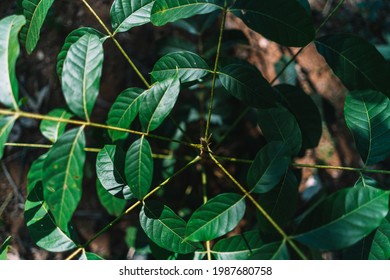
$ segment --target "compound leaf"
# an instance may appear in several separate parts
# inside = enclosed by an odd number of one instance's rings
[[[177,75],[173,77],[160,82],[155,83],[150,89],[144,92],[144,97],[141,103],[139,111],[139,116],[142,127],[144,128],[147,133],[159,127],[164,120],[169,114],[173,108],[175,104],[179,94],[180,90],[180,81]]]
[[[173,22],[182,19],[191,17],[195,15],[202,14],[210,13],[218,9],[224,9],[224,0],[159,0],[154,3],[151,14],[151,21],[154,25],[159,26],[165,25],[169,22]]]
[[[13,15],[0,20],[0,70],[0,102],[5,106],[15,110],[18,109],[18,82],[17,82],[15,69],[16,65],[16,61],[20,52],[20,48],[18,40],[18,34],[20,30],[25,23],[25,17]]]
[[[233,236],[225,239],[220,240],[216,243],[212,249],[212,255],[218,260],[251,260],[249,259],[264,260],[289,259],[289,254],[285,242],[278,242],[265,244],[261,238],[259,231],[250,231],[242,234]]]
[[[67,124],[64,122],[55,121],[47,120],[43,120],[40,125],[40,130],[43,135],[53,143],[57,141],[60,136],[63,135],[64,132]],[[73,117],[73,114],[69,112],[64,109],[60,109],[58,108],[51,111],[47,114],[47,116],[61,119],[68,120]]]
[[[311,17],[302,5],[296,1],[274,0],[237,0],[230,11],[243,20],[248,27],[265,36],[265,37],[282,45],[294,47],[302,47],[307,45],[314,39],[315,33]]]
[[[219,79],[224,88],[232,95],[236,98],[242,101],[246,105],[259,108],[263,107],[267,107],[275,103],[275,93],[273,89],[258,70],[253,66],[249,64],[230,64],[221,69],[219,73]]]
[[[389,196],[389,192],[369,186],[365,186],[362,183],[352,188],[343,189],[333,194],[320,203],[317,207],[302,220],[301,225],[294,239],[307,245],[316,248],[324,250],[335,250],[345,248],[354,244],[366,236],[380,225],[388,212]]]
[[[117,127],[119,128],[128,129],[133,121],[136,117],[139,111],[140,105],[143,97],[142,93],[145,90],[138,88],[128,88],[121,93],[117,98],[111,108],[108,114],[107,125]],[[115,130],[109,130],[109,135],[113,141],[126,138],[128,133],[123,131]]]
[[[57,225],[64,231],[67,227],[69,222],[73,214],[76,209],[81,197],[82,191],[81,185],[83,176],[83,168],[85,160],[85,142],[84,127],[80,127],[68,131],[62,135],[49,151],[46,159],[44,163],[43,186],[44,184],[44,197],[55,220]]]
[[[251,190],[256,193],[265,193],[269,191],[278,184],[280,180],[285,173],[291,161],[289,146],[285,142],[277,141],[272,141],[264,146],[257,154],[252,164],[251,165],[247,175],[247,182]]]
[[[11,131],[14,124],[17,118],[16,116],[0,116],[0,159],[3,157],[5,144]]]
[[[193,243],[185,240],[186,222],[178,216],[168,207],[156,201],[146,201],[140,212],[140,223],[147,236],[160,247],[173,252],[181,254],[187,254],[193,252],[200,247],[200,244]]]
[[[181,51],[168,54],[159,59],[154,66],[153,70],[151,73],[151,75],[155,80],[160,81],[167,79],[174,76],[178,72],[179,78],[182,83],[187,82],[194,81],[198,80],[202,78],[210,72],[208,64],[198,55],[194,53],[187,51]]]
[[[375,47],[362,38],[353,35],[341,34],[324,36],[315,41],[317,49],[327,62],[334,72],[346,87],[350,90],[362,90],[371,89],[383,92],[390,97],[390,87],[389,83],[390,77],[390,67],[388,63]]]
[[[232,193],[224,193],[212,198],[194,212],[188,222],[186,232],[186,240],[197,241],[206,241],[215,239],[225,234],[234,229],[241,220],[245,213],[245,209],[246,209],[244,197],[240,195]]]
[[[64,62],[62,76],[62,87],[66,101],[69,107],[76,115],[85,120],[89,121],[91,113],[95,104],[99,90],[103,64],[103,48],[98,36],[91,34],[85,34],[69,48],[69,50]]]
[[[293,115],[285,108],[281,106],[276,107],[272,107],[258,110],[258,122],[263,134],[265,138],[268,142],[275,141],[281,141],[285,143],[290,149],[291,155],[296,155],[300,151],[302,144],[302,138],[300,129],[297,121]]]
[[[96,170],[97,176],[103,188],[113,196],[123,199],[129,200],[135,197],[134,196],[126,182],[124,173],[125,159],[125,154],[123,150],[119,147],[114,145],[105,145],[103,149],[98,153],[96,161]]]
[[[99,37],[102,43],[104,43],[104,42],[108,37],[99,31],[93,28],[87,27],[81,27],[69,33],[65,40],[64,44],[61,49],[57,57],[57,63],[56,70],[58,75],[61,81],[62,76],[63,66],[65,59],[71,46],[79,40],[82,36],[87,34],[91,34],[95,35]]]
[[[369,90],[364,91],[356,91],[350,92],[345,101],[344,112],[346,122],[353,136],[358,151],[366,165],[371,165],[383,160],[389,156],[390,150],[388,143],[390,143],[390,102],[389,98],[380,92]]]
[[[382,222],[376,231],[372,242],[369,254],[368,259],[373,260],[388,260],[390,257],[390,215],[387,215],[385,219]]]
[[[150,189],[153,177],[153,164],[152,151],[148,141],[143,135],[141,138],[137,140],[131,145],[126,154],[126,158],[125,163],[126,169],[125,173],[126,179],[131,191],[133,195],[141,201]]]
[[[22,4],[23,8],[23,13],[27,21],[26,24],[21,31],[20,37],[22,42],[25,46],[28,53],[31,54],[35,48],[39,40],[40,36],[40,32],[48,12],[55,0],[23,0]]]
[[[110,13],[111,21],[112,26],[114,30],[114,34],[121,32],[125,32],[129,30],[134,27],[142,25],[150,22],[151,11],[155,0],[115,0],[112,5]]]

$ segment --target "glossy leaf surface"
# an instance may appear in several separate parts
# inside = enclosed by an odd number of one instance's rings
[[[7,260],[7,255],[9,247],[10,239],[11,241],[11,236],[9,236],[9,238],[8,236],[0,246],[0,260]]]
[[[114,103],[111,107],[108,114],[107,125],[125,129],[129,129],[132,123],[138,114],[140,105],[144,95],[142,95],[143,89],[137,88],[128,88],[121,93],[117,98]],[[126,138],[129,133],[121,131],[115,130],[109,130],[109,135],[113,141]]]
[[[39,40],[40,36],[40,32],[43,24],[46,18],[48,12],[55,0],[23,0],[22,4],[23,8],[23,13],[27,21],[20,34],[21,40],[25,45],[28,53],[31,54],[35,48]]]
[[[47,120],[43,120],[40,125],[40,130],[43,135],[53,143],[57,141],[60,136],[62,136],[65,130],[67,124],[64,122],[59,122]],[[73,114],[63,109],[55,109],[46,114],[50,117],[53,117],[66,120],[72,118]]]
[[[64,62],[62,76],[62,87],[66,101],[69,107],[76,115],[85,120],[89,121],[91,113],[95,104],[99,92],[100,80],[102,74],[103,58],[103,48],[98,36],[91,34],[87,34],[82,36],[79,40],[70,47]]]
[[[387,215],[385,219],[382,222],[376,231],[372,242],[369,254],[368,259],[373,260],[388,260],[390,257],[390,215]]]
[[[143,135],[141,138],[137,140],[131,145],[126,154],[125,167],[126,165],[125,172],[126,180],[133,195],[141,201],[150,189],[153,177],[153,164],[152,151],[148,141]]]
[[[118,198],[114,196],[105,189],[101,184],[99,180],[98,179],[96,184],[97,190],[97,192],[98,198],[101,204],[106,210],[109,214],[113,216],[117,216],[121,215],[125,208],[126,204],[126,200]]]
[[[390,146],[388,145],[390,142],[390,102],[389,98],[380,92],[369,90],[365,91],[352,91],[346,98],[344,109],[345,120],[353,136],[358,151],[366,165],[371,165],[383,160],[390,155]]]
[[[79,260],[104,260],[103,258],[98,255],[94,253],[83,251],[83,252],[80,257]]]
[[[246,208],[244,198],[240,195],[232,193],[223,193],[209,200],[195,211],[188,222],[186,232],[186,239],[193,241],[206,241],[215,239],[225,234],[234,229],[241,220],[245,213]]]
[[[114,145],[105,145],[102,150],[98,153],[96,161],[96,170],[97,176],[104,189],[112,195],[122,199],[131,200],[134,196],[126,182],[124,173],[125,159],[125,154],[123,150],[119,147]]]
[[[16,78],[16,61],[20,52],[20,48],[18,40],[18,34],[20,30],[25,23],[25,18],[22,16],[9,16],[0,20],[0,94],[0,103],[9,108],[18,109],[18,82]]]
[[[186,254],[194,252],[201,245],[184,240],[185,238],[186,222],[178,216],[168,207],[156,201],[146,201],[140,213],[140,224],[148,237],[159,246],[167,250],[181,254]]]
[[[302,47],[308,44],[314,39],[315,33],[310,14],[308,14],[304,7],[296,1],[274,0],[264,0],[260,1],[256,0],[237,0],[230,11],[243,20],[248,27],[261,34],[267,38],[280,44],[286,46]]]
[[[44,164],[43,182],[44,190],[44,198],[57,224],[62,230],[67,229],[68,224],[80,200],[82,192],[82,187],[83,170],[85,159],[85,137],[83,127],[71,129],[61,136],[49,151]]]

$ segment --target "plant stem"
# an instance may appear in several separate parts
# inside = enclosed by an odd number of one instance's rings
[[[69,256],[65,259],[67,260],[71,260],[73,258],[81,251],[89,245],[100,236],[109,229],[126,215],[130,213],[132,211],[137,207],[143,203],[143,201],[147,199],[155,193],[160,189],[171,181],[171,179],[177,176],[183,172],[188,168],[197,162],[202,158],[198,156],[189,162],[179,170],[172,175],[151,191],[144,197],[142,201],[140,200],[133,204],[120,215],[108,224],[83,245],[80,247],[74,252]]]
[[[222,43],[223,33],[225,25],[227,13],[226,2],[225,4],[225,8],[223,11],[221,23],[217,48],[216,55],[213,72],[212,84],[210,96],[208,115],[206,126],[204,139],[206,139],[206,142],[209,137],[209,129],[211,120],[211,116],[213,107],[213,101],[214,97],[216,80],[220,54],[221,45]]]
[[[208,200],[207,193],[207,175],[205,171],[204,167],[202,167],[201,178],[202,176],[202,184],[203,200],[203,204],[206,204]],[[210,260],[211,260],[211,250],[210,241],[206,241],[207,259]]]
[[[283,238],[283,239],[287,241],[300,257],[305,260],[307,259],[305,255],[302,252],[296,245],[283,230],[266,211],[244,187],[236,180],[212,154],[213,153],[209,153],[210,158],[214,161],[214,162],[229,178],[244,194],[252,203],[259,211],[270,223]]]
[[[318,33],[322,28],[338,10],[342,5],[345,1],[346,0],[340,0],[336,6],[328,15],[325,19],[316,30],[316,32],[314,33],[318,34]]]
[[[104,129],[109,130],[113,130],[125,132],[137,135],[144,136],[157,139],[164,141],[171,142],[176,142],[181,144],[187,146],[199,149],[199,144],[190,143],[161,136],[151,134],[137,131],[123,128],[117,127],[96,123],[77,120],[67,119],[32,113],[21,111],[16,111],[18,112],[8,110],[0,109],[0,115],[13,115],[19,117],[23,117],[33,119],[45,120],[65,123],[77,125],[82,126],[87,126]]]

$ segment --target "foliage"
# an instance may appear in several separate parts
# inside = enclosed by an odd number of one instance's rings
[[[184,0],[115,0],[109,12],[112,31],[93,13],[105,30],[105,34],[91,27],[83,27],[70,32],[57,58],[57,73],[66,103],[65,108],[55,108],[46,115],[27,113],[26,105],[19,99],[16,63],[20,50],[18,35],[28,54],[33,53],[41,35],[41,29],[54,0],[22,0],[23,15],[11,15],[0,20],[0,121],[0,157],[15,123],[22,117],[41,119],[40,132],[51,144],[50,149],[33,163],[28,174],[28,188],[24,218],[31,238],[37,246],[52,252],[73,251],[72,258],[79,254],[79,259],[98,260],[100,256],[87,251],[90,243],[132,211],[139,211],[138,225],[127,232],[130,245],[136,249],[143,233],[148,242],[144,247],[157,258],[203,258],[224,260],[309,258],[324,251],[349,250],[367,238],[372,237],[366,256],[371,259],[388,259],[390,255],[389,191],[367,176],[369,172],[389,172],[374,170],[372,166],[388,158],[390,151],[389,64],[373,45],[363,38],[345,34],[331,34],[318,38],[307,1],[285,0]],[[252,30],[286,47],[304,47],[313,42],[333,71],[349,91],[344,106],[345,119],[363,163],[361,167],[351,167],[360,177],[354,186],[328,193],[324,192],[308,201],[303,201],[298,212],[300,176],[294,172],[294,158],[319,145],[322,129],[322,119],[318,107],[306,93],[296,85],[286,84],[275,85],[264,78],[259,70],[247,62],[231,57],[232,47],[243,42],[242,35],[224,30],[227,14],[238,17]],[[221,144],[236,122],[231,120],[233,106],[239,103],[255,114],[265,142],[252,157],[241,161],[250,163],[244,178],[237,179],[221,162],[225,160],[237,162],[239,158],[221,157],[213,148]],[[103,44],[112,39],[144,84],[145,88],[131,87],[118,94],[109,110],[106,124],[93,122],[95,105],[99,94],[105,56]],[[143,76],[116,39],[116,35],[149,23],[157,27],[169,24],[182,30],[185,36],[170,38],[158,51],[162,55],[155,63],[148,77]],[[84,244],[80,243],[72,221],[85,187],[85,164],[92,160],[96,176],[96,192],[101,204],[115,219]],[[190,194],[191,206],[175,205],[167,190],[171,180],[185,171],[190,171],[203,180],[197,187],[202,196]],[[218,169],[231,184],[212,191],[208,183],[213,177],[205,168]],[[98,129],[106,140],[99,149],[90,149],[87,145],[92,129]],[[193,143],[189,127],[195,123],[201,126],[201,140]],[[9,242],[8,238],[0,248],[0,257],[4,258]],[[201,104],[200,108],[188,101],[188,93]],[[207,41],[206,30],[212,32],[215,40]],[[177,152],[180,147],[187,147],[191,152]],[[203,42],[202,47],[196,46],[192,41]],[[241,145],[239,134],[234,140]],[[93,12],[86,0],[82,2]],[[196,164],[200,174],[192,168]],[[341,6],[342,0],[331,15]],[[158,154],[162,150],[169,153]]]

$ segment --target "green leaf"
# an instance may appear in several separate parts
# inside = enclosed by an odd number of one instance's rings
[[[373,240],[370,250],[368,259],[373,260],[386,260],[390,259],[390,215],[388,214],[384,220],[382,222],[376,231]]]
[[[139,116],[142,127],[144,128],[147,133],[159,127],[164,120],[169,114],[173,108],[175,104],[179,94],[180,90],[180,81],[176,74],[175,77],[167,79],[163,81],[155,83],[150,89],[144,92],[144,97],[141,103],[139,112]]]
[[[71,46],[75,43],[83,36],[87,34],[92,34],[98,36],[102,43],[104,43],[104,42],[108,37],[99,31],[93,28],[87,27],[81,27],[69,33],[65,40],[65,42],[60,51],[57,57],[57,62],[56,71],[61,81],[62,78],[63,64]]]
[[[264,109],[258,109],[258,122],[262,132],[267,142],[276,141],[280,141],[285,143],[289,147],[291,155],[296,155],[300,151],[302,144],[302,138],[300,129],[296,119],[287,109],[281,106]]]
[[[11,236],[10,236],[8,237],[7,237],[5,241],[1,244],[0,249],[0,260],[7,260],[7,256],[9,245],[11,238]]]
[[[83,251],[83,252],[80,257],[79,260],[104,260],[103,258],[96,254],[89,252]]]
[[[212,255],[218,260],[250,260],[248,259],[265,260],[289,259],[288,251],[285,242],[278,242],[266,244],[262,240],[258,231],[250,231],[242,234],[233,236],[225,239],[220,240],[216,243],[212,249]]]
[[[257,154],[248,172],[247,177],[247,182],[251,190],[256,193],[265,193],[269,191],[278,184],[280,180],[285,173],[291,161],[290,153],[288,145],[286,143],[279,141],[272,141],[264,146]]]
[[[221,69],[219,73],[219,79],[225,89],[236,98],[242,101],[246,105],[259,108],[264,107],[268,107],[275,103],[275,93],[273,89],[258,70],[254,66],[247,64],[230,64]]]
[[[322,121],[320,112],[317,106],[314,102],[312,98],[308,95],[301,89],[298,87],[284,84],[282,85],[278,85],[274,87],[275,90],[280,103],[288,109],[295,117],[298,122],[299,126],[302,136],[302,148],[305,149],[310,148],[314,148],[318,146],[322,133]]]
[[[126,154],[125,167],[126,165],[125,172],[126,180],[133,195],[141,201],[149,191],[152,182],[153,176],[153,164],[152,151],[148,141],[143,135],[142,137],[134,142],[129,148]]]
[[[181,254],[187,254],[193,252],[200,247],[200,244],[190,242],[185,240],[186,222],[178,216],[168,207],[156,201],[146,201],[140,212],[140,224],[148,237],[159,246],[167,250]]]
[[[138,114],[140,105],[144,95],[140,94],[145,90],[138,88],[129,88],[125,90],[118,96],[113,105],[112,105],[108,114],[107,125],[125,129],[129,129],[131,124]],[[116,130],[108,130],[109,134],[112,140],[115,141],[119,139],[125,139],[128,133]]]
[[[298,47],[303,47],[310,43],[314,38],[315,32],[311,17],[302,5],[296,1],[274,0],[237,0],[230,11],[243,20],[248,27],[261,34],[267,38],[280,44],[285,46]]]
[[[57,226],[55,221],[50,212],[47,204],[44,200],[42,183],[38,182],[28,195],[25,205],[24,218],[26,222],[28,233],[37,246],[51,252],[61,252],[70,250],[77,247],[74,241],[69,236],[68,229],[66,228],[65,232]]]
[[[98,153],[96,161],[96,170],[97,176],[104,189],[112,195],[122,199],[131,200],[134,196],[126,182],[124,173],[125,159],[125,154],[123,150],[119,147],[114,145],[105,145],[103,149]]]
[[[269,215],[279,226],[284,227],[293,218],[297,208],[298,204],[299,192],[298,193],[299,183],[297,179],[292,171],[288,170],[284,175],[282,179],[278,185],[270,191],[266,193],[258,195],[258,199],[259,203],[263,208]],[[258,223],[262,231],[268,233],[274,233],[275,229],[264,216],[259,213],[258,218]]]
[[[390,143],[390,100],[383,93],[370,90],[365,91],[352,91],[346,98],[344,109],[345,120],[353,136],[358,151],[366,165],[371,165],[379,162],[387,158],[390,154],[390,148],[388,144]]]
[[[316,40],[316,46],[318,51],[325,59],[334,72],[346,87],[350,90],[360,90],[371,89],[383,92],[390,97],[390,87],[389,83],[390,77],[389,65],[384,58],[375,47],[362,38],[353,35],[341,34],[336,35],[330,35],[322,37]]]
[[[320,203],[316,208],[303,219],[297,233],[293,238],[300,242],[312,247],[324,250],[336,250],[351,246],[366,236],[380,225],[388,213],[389,199],[389,192],[361,184],[352,188],[343,189],[333,194]]]
[[[111,21],[112,26],[114,30],[114,34],[121,32],[125,32],[129,30],[134,27],[142,25],[150,22],[151,11],[155,0],[115,0],[112,5],[110,13]]]
[[[42,171],[45,160],[47,156],[47,152],[35,160],[30,167],[29,171],[27,175],[27,195],[36,187],[38,183],[42,181]]]
[[[57,141],[60,136],[64,133],[67,123],[47,120],[43,120],[40,125],[40,130],[43,135],[53,143]],[[71,119],[73,116],[73,114],[69,112],[64,109],[58,109],[60,108],[50,111],[47,115],[47,116],[67,120]]]
[[[98,36],[91,34],[85,34],[75,43],[70,47],[63,66],[62,81],[62,87],[66,101],[69,107],[76,115],[85,120],[89,121],[91,113],[95,104],[99,90],[103,64],[103,48]]]
[[[20,48],[18,40],[18,34],[20,30],[25,23],[25,17],[13,15],[0,20],[0,94],[0,102],[5,106],[15,110],[18,109],[18,82],[17,82],[15,69],[16,65],[16,61],[20,52]]]
[[[179,79],[182,83],[187,82],[195,81],[201,79],[210,72],[209,67],[205,61],[201,57],[194,53],[186,51],[180,51],[182,52],[177,52],[166,55],[158,60],[154,66],[153,70],[151,73],[152,78],[158,81],[164,80],[174,76],[178,72]]]
[[[22,42],[26,47],[27,53],[31,54],[35,48],[39,40],[40,36],[40,32],[48,12],[55,0],[23,0],[22,4],[23,8],[23,13],[27,21],[26,24],[21,31],[20,37]]]
[[[68,131],[62,135],[49,151],[46,159],[44,163],[43,186],[44,184],[44,197],[55,220],[57,225],[63,230],[67,228],[69,222],[80,200],[82,192],[82,186],[83,170],[85,159],[85,136],[83,131],[84,127],[80,127]]]
[[[165,25],[169,22],[173,22],[182,19],[191,17],[195,15],[210,13],[214,11],[219,9],[224,10],[224,0],[159,0],[154,3],[151,14],[151,21],[154,25],[159,26]]]
[[[4,154],[4,150],[5,144],[11,131],[14,124],[17,118],[17,116],[0,116],[0,159],[2,158]]]
[[[99,200],[102,205],[110,215],[118,217],[120,215],[121,215],[124,210],[126,206],[126,200],[118,198],[114,196],[105,189],[102,185],[98,179],[96,183],[98,198]]]
[[[244,197],[240,195],[232,193],[223,193],[209,200],[195,211],[188,222],[186,232],[186,240],[197,241],[208,241],[219,237],[234,229],[244,216],[246,207]]]

